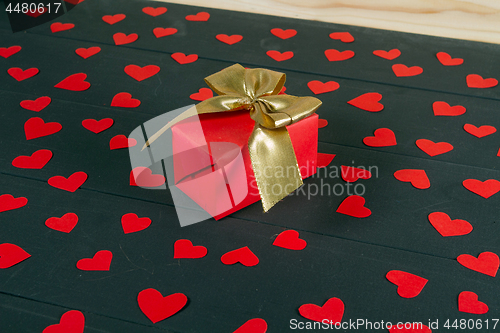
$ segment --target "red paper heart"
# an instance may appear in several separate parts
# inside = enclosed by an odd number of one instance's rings
[[[404,77],[415,76],[420,74],[423,72],[423,68],[422,68],[418,66],[407,67],[406,65],[402,64],[395,64],[391,67],[394,73],[397,77]]]
[[[80,56],[84,59],[86,59],[100,52],[101,50],[101,48],[96,46],[95,47],[83,48],[79,48],[75,50],[75,53]]]
[[[477,127],[471,124],[465,124],[464,126],[464,130],[470,134],[476,136],[476,137],[481,138],[494,133],[496,132],[496,128],[492,126],[486,125],[482,125],[484,126]]]
[[[53,217],[50,218],[46,220],[45,225],[49,228],[62,232],[66,233],[70,233],[76,225],[78,222],[78,216],[74,213],[65,213],[61,218]]]
[[[464,220],[458,219],[452,220],[446,213],[440,212],[434,212],[430,213],[428,217],[429,221],[438,232],[444,237],[457,236],[469,234],[473,229],[472,225],[468,222]]]
[[[466,112],[466,108],[460,105],[453,106],[453,107],[448,104],[448,103],[441,101],[437,101],[433,103],[433,111],[435,116],[456,116],[464,114]]]
[[[125,148],[133,147],[137,144],[136,140],[132,138],[128,138],[124,135],[115,135],[110,141],[110,150],[120,149]]]
[[[266,333],[267,329],[267,322],[264,320],[260,318],[253,318],[255,319],[251,319],[246,322],[236,330],[232,333]]]
[[[195,15],[187,15],[185,18],[186,20],[191,21],[208,21],[210,14],[206,12],[200,12]]]
[[[111,127],[114,123],[113,119],[109,118],[105,118],[98,121],[94,119],[86,119],[82,121],[82,126],[88,130],[92,132],[97,134]]]
[[[243,36],[239,35],[233,35],[229,36],[225,34],[218,34],[217,36],[216,34],[216,39],[220,41],[229,45],[232,45],[239,42],[243,39]]]
[[[160,71],[160,67],[155,65],[150,65],[142,67],[135,65],[129,65],[124,68],[125,73],[133,78],[139,82],[151,77],[156,74]]]
[[[319,322],[327,321],[328,323],[332,322],[334,324],[341,323],[344,311],[344,304],[341,299],[335,297],[329,299],[325,302],[323,306],[319,306],[314,304],[304,304],[299,307],[299,311],[300,315],[307,319]]]
[[[347,166],[342,165],[341,168],[341,176],[343,180],[347,182],[351,182],[351,183],[356,181],[359,179],[368,179],[372,176],[371,172],[365,169]]]
[[[461,58],[452,58],[448,53],[444,52],[438,52],[436,55],[437,59],[439,60],[442,65],[449,66],[453,66],[460,65],[465,61]]]
[[[66,23],[64,24],[60,22],[56,22],[51,24],[50,28],[52,32],[53,33],[68,30],[72,29],[75,25],[71,23]]]
[[[14,244],[6,243],[2,243],[4,244],[0,244],[0,269],[3,269],[11,267],[25,260],[31,256],[30,254],[25,251],[20,247]]]
[[[46,136],[56,133],[62,129],[62,125],[56,122],[45,123],[42,118],[36,117],[32,117],[25,122],[24,127],[26,139],[29,140]]]
[[[369,92],[371,93],[366,93],[359,96],[347,102],[349,104],[366,111],[374,112],[378,112],[384,109],[384,105],[378,102],[382,99],[382,94],[375,92]]]
[[[419,324],[415,323],[411,324],[406,324],[409,327],[405,328],[405,323],[400,322],[400,323],[389,326],[387,328],[389,331],[389,333],[396,333],[400,332],[405,333],[432,333],[432,330],[427,326],[420,323]]]
[[[20,102],[20,106],[25,109],[36,112],[38,112],[42,110],[46,107],[51,103],[51,98],[47,96],[44,96],[40,97],[35,100],[24,100]]]
[[[482,252],[477,258],[471,255],[465,254],[459,255],[456,260],[463,266],[472,270],[494,277],[496,276],[500,263],[499,256],[492,252]]]
[[[180,311],[187,304],[188,298],[182,293],[175,293],[165,297],[158,291],[152,288],[149,288],[141,291],[138,295],[137,299],[139,307],[144,314],[154,323],[156,323],[172,316]]]
[[[21,46],[19,46],[15,45],[17,46],[12,46],[7,48],[5,47],[1,47],[0,50],[0,56],[7,58],[17,53],[22,49]]]
[[[269,31],[273,34],[273,35],[282,39],[287,39],[293,37],[297,34],[297,31],[294,29],[290,29],[284,30],[280,28],[274,28]]]
[[[294,53],[291,51],[287,51],[282,53],[278,51],[274,50],[270,50],[265,53],[268,55],[268,56],[277,61],[282,61],[290,59],[294,56]]]
[[[355,56],[354,52],[350,50],[346,50],[341,52],[335,49],[329,49],[324,51],[325,56],[326,56],[329,61],[341,61],[349,59]]]
[[[178,30],[174,28],[164,28],[158,27],[153,29],[153,34],[158,38],[166,36],[172,35],[178,32]]]
[[[24,80],[32,77],[39,73],[39,72],[38,68],[28,68],[30,69],[22,70],[23,69],[16,67],[12,67],[14,68],[9,68],[7,71],[9,75],[18,81],[22,81]]]
[[[374,131],[374,136],[369,136],[364,138],[363,141],[364,144],[371,147],[384,147],[397,145],[397,143],[395,135],[393,131],[387,128],[379,128]]]
[[[336,32],[329,34],[330,39],[339,40],[345,43],[349,43],[354,41],[354,37],[348,32]]]
[[[41,149],[36,151],[29,156],[22,155],[17,157],[11,162],[14,167],[25,169],[42,169],[49,161],[53,157],[52,151],[45,149]]]
[[[226,253],[221,257],[221,262],[227,265],[232,265],[239,262],[243,265],[248,267],[258,265],[259,261],[258,257],[246,246]]]
[[[382,58],[389,60],[393,60],[401,55],[401,51],[398,49],[392,49],[389,51],[381,50],[377,50],[373,51],[373,54]]]
[[[489,310],[488,306],[485,303],[478,301],[478,295],[473,292],[468,291],[464,291],[459,294],[458,301],[458,311],[475,314],[486,314]]]
[[[142,10],[144,13],[154,17],[161,15],[167,12],[167,8],[165,7],[159,7],[155,8],[151,7],[144,7]]]
[[[315,94],[320,94],[329,92],[337,90],[339,88],[339,84],[337,82],[333,81],[329,81],[324,83],[320,81],[316,80],[315,80],[308,82],[307,87]]]
[[[165,176],[157,174],[152,174],[151,168],[143,167],[136,167],[131,171],[130,176],[130,186],[151,187],[157,187],[163,185],[165,182]]]
[[[488,198],[500,191],[500,181],[493,179],[489,179],[483,182],[475,179],[468,179],[463,181],[463,186],[470,191],[487,199]]]
[[[194,246],[190,240],[184,239],[178,239],[174,244],[174,259],[186,258],[193,259],[201,258],[207,255],[207,248],[203,246]]]
[[[213,97],[213,92],[211,89],[207,88],[200,88],[198,92],[199,93],[194,93],[190,95],[190,98],[197,101],[203,101],[205,100]]]
[[[141,231],[147,228],[151,225],[151,219],[147,217],[144,217],[140,218],[134,213],[129,213],[122,216],[121,221],[122,227],[125,234],[133,233],[136,232]]]
[[[317,156],[317,168],[322,168],[328,166],[336,155],[334,154],[318,153]]]
[[[299,238],[299,233],[294,230],[286,230],[279,234],[274,241],[273,245],[287,249],[294,250],[302,250],[306,247],[307,243],[305,240]]]
[[[325,119],[318,119],[318,128],[323,128],[327,126],[328,125],[328,121]]]
[[[415,297],[420,294],[420,293],[428,281],[428,280],[419,276],[402,271],[396,270],[391,270],[386,274],[386,278],[391,282],[398,286],[397,292],[400,297],[407,298],[411,298]]]
[[[83,91],[88,89],[88,88],[92,85],[88,82],[84,80],[88,77],[85,73],[78,73],[69,76],[54,86],[57,88],[73,91]]]
[[[450,151],[454,148],[450,143],[444,142],[434,143],[433,141],[425,139],[420,139],[416,141],[416,145],[423,151],[430,156],[434,156],[442,154]]]
[[[371,215],[371,210],[364,206],[366,200],[362,197],[357,195],[351,195],[344,199],[337,209],[336,212],[350,216],[359,218],[363,218],[367,217]]]
[[[76,310],[72,310],[62,314],[59,324],[51,325],[45,328],[42,333],[83,333],[85,325],[85,318],[82,312]]]
[[[178,52],[177,53],[173,53],[171,56],[174,60],[180,64],[186,64],[194,62],[199,59],[197,54],[184,55],[186,54]]]
[[[74,192],[86,181],[88,176],[85,172],[79,171],[81,172],[76,172],[67,178],[60,176],[54,176],[48,179],[48,184],[53,187],[70,192]]]
[[[81,270],[88,271],[109,271],[113,255],[111,251],[105,250],[101,250],[96,253],[92,258],[87,258],[81,259],[77,262],[76,267]]]
[[[430,188],[430,182],[425,171],[426,170],[410,169],[403,169],[395,172],[394,177],[398,180],[404,182],[410,182],[415,188],[420,189],[425,189]]]
[[[84,1],[85,0],[64,0],[64,1],[74,5],[76,5]]]
[[[468,74],[466,78],[467,86],[471,88],[490,88],[495,86],[498,84],[498,80],[494,78],[491,78],[483,79],[482,76],[475,74]]]
[[[118,107],[133,108],[138,107],[141,103],[142,102],[138,99],[134,99],[130,93],[124,92],[123,92],[116,94],[113,98],[111,104],[111,106]]]
[[[115,45],[122,45],[131,43],[137,40],[138,39],[138,35],[135,33],[134,33],[127,35],[123,33],[116,33],[113,35],[113,39],[115,43]]]
[[[4,195],[0,195],[0,213],[3,212],[20,208],[26,205],[28,201],[28,199],[24,197],[20,197],[16,198],[9,194],[2,194]]]
[[[102,17],[102,20],[107,23],[111,25],[121,21],[126,18],[126,15],[124,14],[117,14],[113,15],[106,15]]]

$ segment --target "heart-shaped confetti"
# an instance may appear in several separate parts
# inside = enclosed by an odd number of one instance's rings
[[[24,250],[20,247],[14,244],[6,243],[2,243],[4,244],[0,244],[0,269],[4,269],[9,268],[29,258],[31,255]]]
[[[496,132],[496,128],[492,126],[488,125],[484,125],[479,127],[474,126],[476,125],[469,124],[465,124],[463,128],[464,128],[464,130],[470,134],[480,138],[490,135]]]
[[[203,101],[205,100],[213,97],[213,92],[211,89],[207,88],[200,88],[198,92],[196,93],[191,94],[190,97],[193,100],[199,101]]]
[[[124,14],[117,14],[113,15],[104,15],[102,18],[103,21],[111,25],[112,25],[121,21],[126,18],[126,15]]]
[[[324,51],[325,56],[326,56],[329,61],[341,61],[349,59],[355,56],[354,52],[350,50],[342,51],[342,52],[335,49],[329,49]]]
[[[371,178],[372,175],[370,171],[366,169],[362,168],[358,168],[349,166],[342,165],[341,168],[341,176],[344,181],[352,183],[357,181],[359,179],[367,179]]]
[[[209,17],[210,19],[210,14],[206,12],[200,12],[195,15],[187,15],[185,18],[186,20],[191,21],[197,21],[201,22],[208,21]]]
[[[448,53],[444,52],[438,52],[436,55],[437,58],[442,65],[449,66],[455,66],[463,64],[464,60],[461,58],[452,58]]]
[[[239,42],[243,39],[243,36],[239,35],[231,35],[231,36],[224,34],[218,34],[217,36],[216,34],[216,39],[226,44],[231,45],[232,45]]]
[[[85,318],[82,312],[75,310],[70,310],[62,315],[60,320],[58,324],[51,325],[45,328],[42,333],[83,333],[85,325]]]
[[[124,69],[125,73],[133,78],[139,82],[151,77],[156,74],[160,71],[160,67],[155,65],[149,65],[142,67],[135,65],[132,64],[127,66]]]
[[[307,243],[305,240],[299,238],[299,233],[294,230],[286,230],[279,234],[274,241],[273,245],[287,249],[294,250],[302,250],[306,247]]]
[[[32,117],[25,122],[24,127],[25,135],[27,140],[29,140],[46,136],[51,135],[58,132],[62,129],[62,125],[56,122],[45,123],[42,118],[38,117]]]
[[[174,28],[166,28],[158,27],[153,29],[153,33],[157,39],[158,38],[159,38],[167,36],[172,35],[178,32],[178,30]]]
[[[389,60],[393,60],[400,56],[401,55],[401,51],[398,49],[392,49],[388,51],[382,50],[377,50],[373,51],[373,54],[379,57]]]
[[[164,297],[160,292],[153,288],[149,288],[141,291],[138,295],[137,300],[140,310],[154,323],[156,323],[172,316],[179,312],[187,304],[188,298],[182,293],[176,293]]]
[[[326,321],[326,322],[335,324],[337,323],[341,323],[344,311],[344,304],[341,299],[335,297],[329,299],[325,302],[323,306],[319,306],[314,304],[304,304],[299,307],[299,312],[301,316],[307,319],[312,320],[317,322],[321,322]]]
[[[500,190],[500,182],[495,179],[489,179],[483,182],[476,179],[468,179],[463,181],[463,186],[470,191],[486,199],[499,192]]]
[[[329,165],[333,159],[336,155],[334,154],[318,153],[317,156],[317,168],[323,168]]]
[[[324,83],[320,81],[316,80],[314,80],[307,83],[308,88],[315,94],[320,94],[334,91],[338,89],[340,87],[338,83],[334,81],[329,81]]]
[[[374,131],[374,136],[369,136],[364,138],[363,141],[364,144],[371,147],[384,147],[393,146],[397,145],[396,137],[393,131],[387,128],[379,128]]]
[[[466,80],[467,86],[470,88],[489,88],[494,87],[498,85],[498,80],[494,78],[489,78],[485,79],[484,80],[482,76],[475,74],[469,74],[471,75],[467,75]]]
[[[109,144],[110,146],[110,150],[120,149],[125,148],[133,147],[137,144],[136,140],[132,138],[128,138],[124,135],[116,135],[111,139]]]
[[[0,195],[0,213],[3,212],[20,208],[26,205],[28,201],[28,199],[24,197],[20,197],[16,198],[10,194],[2,194],[4,195]]]
[[[394,73],[397,77],[407,77],[419,75],[423,72],[423,68],[422,68],[418,66],[407,67],[406,65],[402,64],[395,64],[391,67]]]
[[[460,105],[452,106],[451,107],[448,103],[441,101],[437,101],[433,103],[433,111],[435,116],[456,116],[464,114],[466,112],[466,108]]]
[[[154,17],[161,15],[167,12],[167,8],[165,7],[159,7],[155,8],[151,7],[144,7],[142,10],[144,13]]]
[[[81,270],[88,271],[109,271],[113,255],[111,251],[105,250],[101,250],[96,253],[92,258],[87,258],[81,259],[77,262],[76,267]]]
[[[77,224],[78,222],[78,216],[74,213],[67,213],[60,217],[61,218],[56,217],[52,217],[46,220],[45,223],[46,226],[51,229],[66,233],[70,233]]]
[[[451,220],[448,214],[441,212],[433,212],[428,215],[429,221],[432,225],[443,237],[458,236],[469,234],[473,229],[472,225],[468,222],[464,220],[458,219]]]
[[[84,59],[86,59],[100,52],[101,50],[101,48],[96,46],[92,47],[86,48],[79,48],[75,50],[75,53]]]
[[[351,195],[344,199],[337,209],[336,212],[350,216],[358,218],[363,218],[367,217],[371,215],[371,210],[364,206],[365,204],[365,200],[363,197],[356,195]]]
[[[78,73],[71,75],[66,78],[54,86],[57,88],[73,91],[82,91],[86,90],[90,88],[91,84],[85,80],[88,76],[84,73]]]
[[[165,182],[165,176],[157,174],[152,174],[151,168],[143,167],[136,167],[131,171],[130,176],[130,186],[151,187],[155,187],[162,186]]]
[[[430,140],[424,139],[420,139],[416,141],[416,143],[417,147],[430,156],[436,156],[450,151],[454,148],[450,143],[444,142],[440,142],[436,143]]]
[[[226,253],[221,257],[221,262],[227,265],[231,265],[235,264],[239,262],[243,265],[248,267],[258,265],[259,261],[258,257],[246,246]]]
[[[123,33],[119,32],[121,33],[116,33],[113,35],[113,39],[115,43],[115,45],[122,45],[129,44],[136,41],[138,39],[138,35],[135,33],[134,33],[127,35]]]
[[[481,252],[477,258],[471,255],[467,254],[458,255],[457,260],[462,266],[489,276],[495,277],[499,268],[500,262],[498,255],[492,252]]]
[[[476,314],[486,314],[489,310],[488,306],[484,302],[480,302],[476,293],[468,291],[464,291],[459,294],[458,301],[458,310],[461,312]]]
[[[82,126],[88,130],[92,132],[97,134],[109,128],[113,125],[114,121],[113,119],[109,118],[105,118],[98,121],[94,119],[86,119],[82,121]]]
[[[268,326],[266,321],[260,318],[253,318],[255,319],[251,319],[246,322],[236,330],[232,333],[266,333],[267,329]]]
[[[194,259],[201,258],[207,255],[207,248],[203,246],[199,245],[195,247],[190,240],[184,239],[178,239],[174,244],[174,259]]]
[[[117,94],[113,97],[111,104],[111,106],[115,107],[134,108],[140,106],[141,102],[139,99],[132,98],[131,94],[126,92],[122,92]]]
[[[150,218],[146,217],[139,218],[136,213],[127,213],[122,216],[121,221],[122,227],[125,234],[133,233],[136,232],[144,230],[150,226],[152,222]]]
[[[397,292],[400,297],[407,298],[412,298],[418,296],[428,281],[428,280],[419,276],[406,272],[398,270],[391,270],[386,274],[386,278],[391,282],[398,286]]]
[[[178,53],[173,53],[171,56],[174,60],[180,64],[186,64],[196,62],[194,61],[198,60],[198,55],[196,54],[185,55],[184,53],[176,52]]]
[[[51,24],[50,28],[52,32],[53,33],[69,30],[75,27],[75,25],[71,23],[66,23],[56,22]]]
[[[384,109],[384,105],[378,102],[382,99],[382,94],[375,92],[369,92],[371,93],[366,93],[359,96],[347,102],[349,104],[366,111],[374,112],[378,112]]]
[[[30,68],[25,70],[21,70],[23,69],[17,67],[13,67],[8,69],[7,72],[9,75],[18,81],[22,81],[32,77],[39,73],[39,69],[37,68]]]
[[[287,51],[282,53],[278,51],[274,50],[270,50],[265,53],[268,55],[268,56],[277,61],[282,61],[290,59],[294,56],[294,53],[291,51]]]
[[[328,121],[325,119],[318,119],[318,129],[321,128],[323,128],[327,126],[328,125]]]
[[[403,169],[395,172],[394,177],[398,180],[404,182],[411,182],[412,186],[418,189],[425,189],[430,188],[430,182],[425,171],[426,170],[412,169]]]
[[[24,100],[20,102],[20,106],[25,109],[36,112],[38,112],[42,110],[46,107],[51,103],[51,98],[47,96],[44,96],[40,97],[35,100]]]
[[[0,50],[0,56],[4,57],[2,58],[7,58],[19,52],[22,48],[21,46],[16,45],[7,48],[5,47],[1,47]]]
[[[334,33],[330,33],[329,36],[330,38],[335,40],[339,40],[345,43],[350,43],[354,41],[355,40],[353,36],[348,32],[332,32]]]
[[[36,151],[29,156],[22,155],[17,157],[11,162],[14,167],[25,169],[41,169],[49,162],[53,155],[52,151],[45,149],[41,149]]]
[[[288,29],[284,30],[280,28],[274,28],[269,31],[273,34],[273,35],[282,39],[287,39],[293,37],[297,34],[297,31],[294,29]]]
[[[85,172],[79,171],[81,172],[76,172],[67,178],[60,176],[54,176],[48,179],[48,184],[53,187],[70,192],[75,192],[80,186],[84,184],[88,177]]]

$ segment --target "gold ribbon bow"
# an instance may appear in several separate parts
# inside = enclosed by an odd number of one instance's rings
[[[298,97],[284,94],[278,95],[283,87],[286,78],[286,74],[260,68],[254,69],[246,69],[238,63],[205,78],[207,85],[219,95],[199,103],[196,107],[196,112],[200,114],[231,111],[248,110],[251,118],[255,121],[254,129],[248,141],[248,146],[253,169],[263,206],[266,212],[279,201],[302,185],[302,178],[290,137],[285,126],[290,125],[313,114],[322,103],[319,99],[312,97]],[[193,115],[192,110],[190,115],[188,111],[173,120],[150,138],[145,146],[152,142],[167,129],[176,123]],[[270,167],[272,171],[270,177],[265,170]]]

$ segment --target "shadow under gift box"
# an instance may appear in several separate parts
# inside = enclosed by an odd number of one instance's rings
[[[248,111],[232,111],[222,113],[202,114],[197,117],[188,118],[172,127],[173,162],[175,185],[202,208],[217,220],[260,200],[259,190],[257,186],[248,148],[248,140],[256,123],[251,119]],[[317,161],[318,131],[318,115],[314,114],[286,127],[292,143],[302,178],[304,179],[316,173]],[[285,177],[287,173],[286,167],[268,166],[261,166],[262,174],[276,173],[277,175]],[[273,191],[277,192],[283,189],[268,186],[267,191]]]

